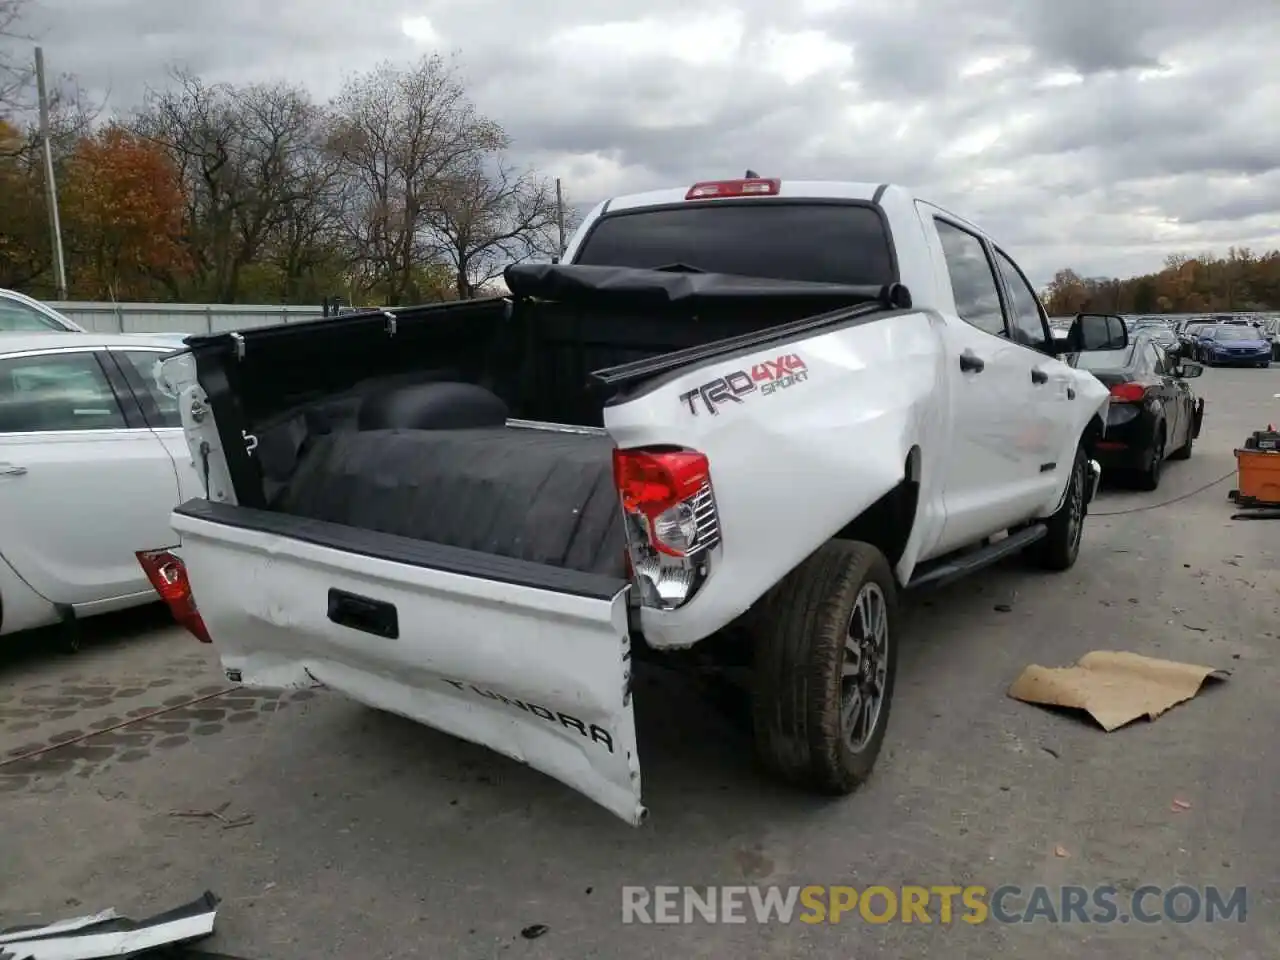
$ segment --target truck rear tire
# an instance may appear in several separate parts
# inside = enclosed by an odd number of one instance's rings
[[[863,542],[831,541],[815,552],[772,590],[762,605],[754,648],[753,723],[757,750],[763,764],[777,777],[817,792],[840,795],[851,792],[869,777],[879,754],[886,731],[897,668],[898,610],[895,580],[886,557],[875,547]]]

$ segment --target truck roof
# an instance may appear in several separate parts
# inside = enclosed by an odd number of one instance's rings
[[[883,202],[888,196],[893,206],[903,209],[918,201],[932,206],[960,224],[982,233],[981,227],[926,198],[918,197],[913,190],[902,185],[865,181],[849,181],[778,179],[779,186],[777,192],[762,196],[760,200],[775,198],[847,200],[870,202]],[[590,221],[600,216],[625,210],[684,203],[693,184],[682,186],[616,196],[600,203],[585,220]],[[713,198],[689,202],[705,203],[713,202]],[[725,178],[725,181],[698,181],[703,182],[726,182],[740,178]]]
[[[905,188],[871,182],[780,180],[779,190],[774,196],[799,198],[861,200],[870,202],[883,190],[903,190]],[[693,183],[683,186],[618,196],[606,201],[602,212],[616,212],[620,210],[685,202],[688,191]]]

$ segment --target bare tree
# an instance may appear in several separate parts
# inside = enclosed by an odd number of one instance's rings
[[[525,260],[548,251],[548,238],[557,225],[557,204],[553,185],[530,172],[517,172],[502,160],[477,157],[441,181],[427,211],[426,223],[442,254],[453,270],[457,298],[464,300],[499,277],[508,264]]]
[[[34,75],[33,49],[28,45],[31,38],[21,31],[21,26],[28,4],[28,0],[0,0],[0,118],[4,118],[29,105],[26,98]]]
[[[295,155],[294,185],[298,188],[282,207],[284,215],[267,237],[265,255],[277,268],[282,282],[281,296],[287,303],[327,296],[334,291],[318,289],[317,284],[326,282],[337,259],[339,234],[341,223],[341,183],[337,161],[323,147],[322,139],[317,135]]]
[[[322,112],[302,89],[279,83],[239,88],[225,84],[207,85],[190,73],[175,71],[173,88],[149,93],[146,105],[134,121],[135,130],[163,146],[181,171],[188,199],[187,228],[198,276],[205,293],[218,302],[235,302],[243,269],[260,258],[270,238],[284,228],[300,204],[306,203],[315,184],[313,159],[321,150],[320,136]]]
[[[353,268],[379,287],[388,305],[421,296],[417,277],[439,261],[442,251],[429,219],[442,184],[464,174],[475,163],[508,145],[502,128],[477,114],[453,66],[438,56],[430,56],[405,70],[386,62],[368,73],[352,76],[332,104],[331,150],[340,163],[344,185],[342,226]]]

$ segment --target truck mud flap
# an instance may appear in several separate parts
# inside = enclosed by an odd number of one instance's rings
[[[369,706],[401,715],[509,756],[563,782],[635,826],[645,818],[630,688],[631,664],[626,582],[243,507],[193,499],[172,515],[198,607],[230,677],[250,686],[282,688],[324,685]]]

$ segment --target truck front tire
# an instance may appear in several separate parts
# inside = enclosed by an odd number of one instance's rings
[[[1073,566],[1078,556],[1083,530],[1084,519],[1087,513],[1088,457],[1083,446],[1077,449],[1063,502],[1057,511],[1045,521],[1048,533],[1029,548],[1033,562],[1043,569],[1054,571],[1065,571]]]
[[[764,600],[756,626],[754,657],[753,721],[757,750],[764,765],[781,779],[824,794],[848,794],[869,777],[879,754],[886,731],[897,667],[898,609],[895,580],[887,560],[878,548],[862,542],[829,541],[780,582]]]

